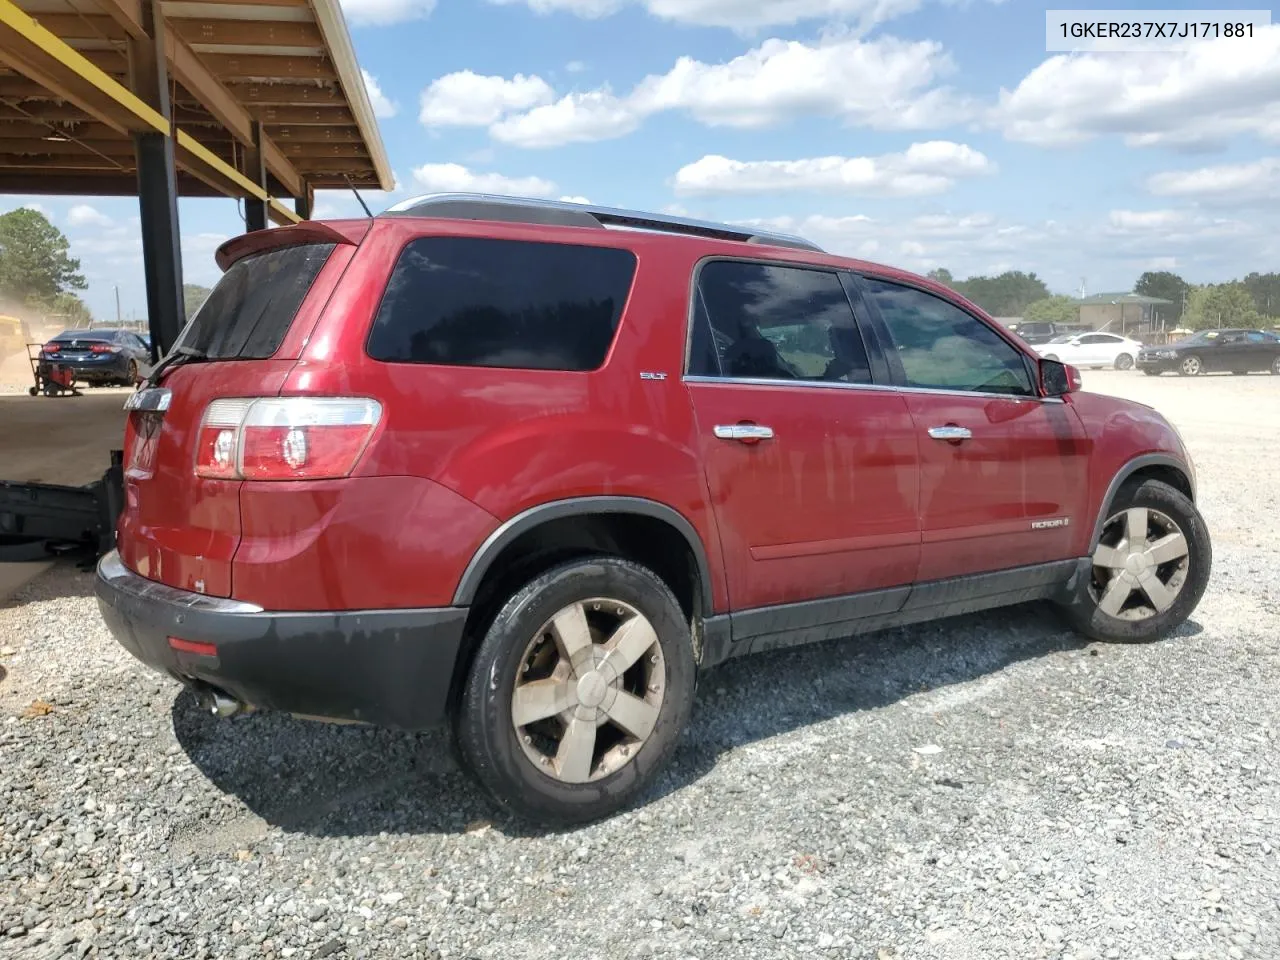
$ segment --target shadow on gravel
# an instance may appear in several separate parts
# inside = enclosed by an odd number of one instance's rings
[[[500,814],[456,766],[447,733],[406,734],[355,726],[337,726],[267,714],[220,721],[200,711],[191,692],[183,690],[172,706],[172,723],[179,742],[193,763],[220,789],[238,798],[271,825],[317,836],[367,836],[382,833],[457,833],[474,823]],[[1087,646],[1086,640],[1062,627],[1049,608],[1029,605],[732,661],[702,677],[693,720],[671,764],[643,802],[674,792],[702,777],[725,751],[842,715],[880,709],[914,694],[979,679],[1020,661]],[[498,827],[509,837],[550,832],[502,817]],[[1189,621],[1176,636],[1194,636],[1201,628]]]

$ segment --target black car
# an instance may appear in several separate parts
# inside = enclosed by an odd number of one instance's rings
[[[1280,376],[1280,336],[1255,329],[1220,329],[1203,331],[1171,344],[1146,347],[1137,355],[1137,367],[1151,377],[1172,370],[1184,376],[1193,376],[1213,372],[1229,372],[1240,375],[1256,371],[1267,371]]]
[[[55,362],[72,368],[77,380],[95,385],[114,384],[131,386],[139,380],[141,369],[150,362],[150,350],[137,335],[128,330],[110,329],[73,329],[64,331],[46,343],[39,354],[41,361]]]

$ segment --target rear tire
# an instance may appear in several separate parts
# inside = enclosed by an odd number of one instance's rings
[[[1181,625],[1196,608],[1207,586],[1212,564],[1211,538],[1197,508],[1182,492],[1158,480],[1145,480],[1123,486],[1107,509],[1108,517],[1090,566],[1081,571],[1072,597],[1061,606],[1072,627],[1092,639],[1110,642],[1148,642],[1164,637]]]
[[[620,558],[601,557],[567,562],[534,578],[507,601],[490,624],[470,666],[454,719],[455,738],[463,764],[492,797],[519,816],[541,824],[564,826],[585,823],[616,813],[650,785],[671,756],[692,711],[696,674],[689,624],[671,590],[650,570]]]
[[[1130,369],[1134,366],[1134,360],[1133,356],[1127,353],[1122,353],[1115,359],[1115,367],[1117,370],[1126,371]]]
[[[1271,374],[1276,375],[1280,375],[1280,355],[1277,355],[1273,360],[1270,369]]]

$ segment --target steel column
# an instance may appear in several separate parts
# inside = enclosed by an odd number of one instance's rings
[[[134,133],[148,319],[154,360],[165,354],[175,341],[185,321],[174,143],[172,136],[157,131]],[[169,86],[164,49],[164,26],[158,0],[140,0],[141,19],[149,37],[129,42],[131,85],[135,94],[167,120],[171,118]]]
[[[294,198],[294,208],[298,216],[305,220],[311,219],[314,205],[314,190],[310,184],[306,184],[304,194]]]
[[[265,190],[267,185],[266,169],[262,147],[263,136],[261,123],[255,119],[251,124],[252,142],[245,150],[244,161],[244,173],[252,182]],[[245,225],[248,232],[267,229],[267,202],[265,198],[247,197],[245,201]]]

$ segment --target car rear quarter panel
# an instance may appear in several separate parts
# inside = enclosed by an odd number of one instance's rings
[[[1114,479],[1137,459],[1152,454],[1164,456],[1178,463],[1190,480],[1191,470],[1188,456],[1176,432],[1165,418],[1153,409],[1140,404],[1088,392],[1070,394],[1070,403],[1077,412],[1092,443],[1089,488],[1089,503],[1092,517],[1096,518],[1109,506],[1104,501]],[[1079,549],[1082,555],[1090,550],[1093,527],[1082,522],[1077,533]]]
[[[431,483],[429,498],[368,506],[359,532],[354,523],[329,524],[345,541],[324,546],[347,563],[379,567],[378,553],[388,544],[400,544],[399,569],[386,575],[408,591],[404,606],[447,602],[478,545],[500,523],[535,505],[578,497],[605,495],[639,497],[667,504],[687,519],[700,536],[712,566],[712,599],[717,610],[727,607],[718,536],[696,452],[694,417],[681,379],[689,277],[701,251],[698,246],[640,233],[388,218],[377,223],[358,250],[281,393],[333,393],[374,397],[383,404],[383,420],[355,473],[362,479],[416,478]],[[589,373],[374,362],[365,352],[366,339],[393,264],[406,242],[427,235],[481,236],[534,241],[582,242],[627,247],[637,254],[637,274],[613,345],[602,367]],[[400,528],[415,525],[420,538],[440,545],[412,547]],[[271,571],[269,538],[263,538],[263,588]],[[246,544],[255,526],[256,507],[245,510]],[[449,497],[464,521],[444,522]],[[307,509],[316,523],[324,511],[322,500]],[[263,523],[272,514],[263,502]]]

